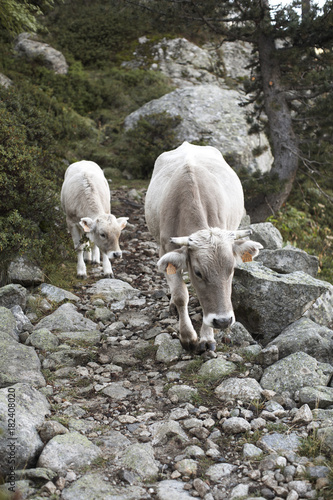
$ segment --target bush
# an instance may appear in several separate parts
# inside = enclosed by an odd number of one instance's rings
[[[22,111],[22,106],[16,117],[5,105],[14,103],[9,99],[8,101],[0,100],[0,189],[1,193],[0,204],[0,241],[1,275],[6,268],[9,261],[16,255],[26,253],[33,259],[40,262],[45,258],[47,252],[52,251],[56,255],[59,249],[57,234],[63,225],[63,218],[59,210],[59,201],[58,190],[49,172],[48,167],[54,160],[48,151],[36,145],[37,139],[30,121],[31,131],[23,123],[19,123],[20,119],[24,122]],[[39,116],[35,114],[37,135],[38,137],[38,122]]]
[[[182,119],[178,116],[172,116],[165,112],[145,116],[139,119],[135,127],[129,130],[125,133],[119,151],[119,156],[125,160],[121,160],[117,166],[121,170],[125,169],[131,173],[134,178],[143,179],[149,178],[152,172],[156,158],[163,152],[174,148],[178,146],[175,129]]]

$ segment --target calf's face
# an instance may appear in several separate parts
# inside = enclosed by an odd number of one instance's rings
[[[119,238],[122,230],[123,230],[127,223],[128,217],[123,217],[117,218],[112,214],[100,215],[94,220],[88,217],[82,218],[80,221],[80,225],[93,243],[97,245],[98,248],[111,259],[121,257],[122,253],[119,244]]]
[[[203,323],[210,328],[224,329],[233,324],[235,320],[231,299],[232,285],[235,264],[242,261],[241,257],[246,251],[254,257],[258,254],[262,244],[249,240],[236,240],[237,237],[252,234],[249,230],[236,232],[223,230],[216,228],[199,231],[188,237],[172,238],[171,241],[182,247],[163,255],[158,264],[161,270],[165,270],[170,262],[178,271],[187,270],[203,310]]]

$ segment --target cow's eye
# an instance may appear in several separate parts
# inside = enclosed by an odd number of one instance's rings
[[[105,233],[100,233],[100,237],[103,239],[105,239],[106,236]]]
[[[196,276],[200,279],[203,279],[201,272],[199,270],[195,269],[194,272]]]

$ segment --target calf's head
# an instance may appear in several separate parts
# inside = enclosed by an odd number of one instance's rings
[[[222,230],[218,228],[211,228],[207,230],[200,230],[187,237],[181,237],[171,238],[171,242],[182,247],[163,255],[158,263],[159,268],[164,271],[169,263],[176,267],[177,271],[187,270],[203,310],[203,321],[205,325],[218,329],[224,329],[233,324],[235,320],[231,299],[232,283],[235,264],[242,262],[242,254],[249,253],[253,258],[258,254],[262,244],[250,240],[238,239],[250,235],[252,230],[234,231]]]
[[[123,217],[117,218],[112,214],[104,214],[99,216],[94,220],[88,217],[81,218],[80,225],[91,241],[96,244],[99,249],[108,256],[109,259],[117,258],[123,256],[119,244],[119,239],[121,231],[123,230],[127,223],[128,217]]]

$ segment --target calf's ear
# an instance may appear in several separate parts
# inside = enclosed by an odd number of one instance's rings
[[[264,247],[258,242],[250,240],[235,240],[233,244],[233,252],[236,259],[237,264],[243,263],[243,256],[248,256],[249,258],[245,260],[251,260],[259,254],[259,250]]]
[[[90,233],[89,232],[91,231],[92,227],[93,221],[91,218],[87,217],[83,218],[82,217],[79,223],[82,228],[83,228],[84,232]]]
[[[183,247],[179,249],[177,249],[167,253],[160,258],[157,264],[160,271],[167,272],[167,274],[174,274],[180,270],[186,270],[187,266],[187,247]]]
[[[123,230],[127,224],[128,218],[129,217],[119,217],[118,219],[117,217],[117,222],[119,226],[120,230]]]

